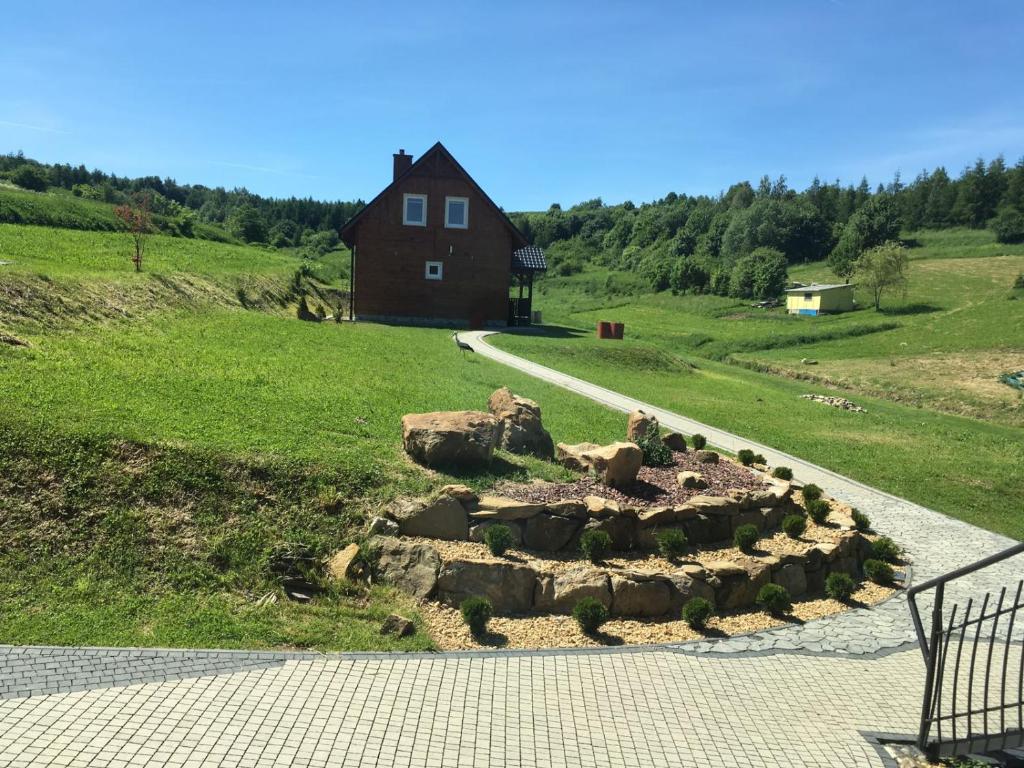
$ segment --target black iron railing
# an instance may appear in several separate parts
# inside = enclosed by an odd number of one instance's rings
[[[1024,580],[1001,588],[997,596],[988,591],[980,600],[969,598],[962,610],[957,603],[948,608],[945,603],[946,586],[950,582],[1024,553],[1024,542],[1002,552],[908,589],[908,602],[926,667],[926,679],[917,745],[933,759],[973,753],[985,753],[1024,746],[1024,617],[1019,622],[1016,617],[1024,606]],[[926,633],[916,597],[923,592],[933,592],[930,628]],[[1009,573],[1021,574],[1019,569]]]

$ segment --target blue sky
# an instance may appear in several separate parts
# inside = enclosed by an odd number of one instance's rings
[[[20,150],[43,161],[83,163],[123,175],[158,175],[206,185],[243,186],[264,195],[368,200],[390,179],[391,153],[402,147],[416,156],[440,138],[499,204],[511,210],[539,209],[600,196],[609,202],[654,200],[669,191],[714,194],[736,181],[783,173],[801,189],[815,176],[857,182],[864,173],[873,184],[942,164],[955,173],[978,156],[1004,155],[1012,164],[1024,153],[1024,2],[913,2],[857,0],[704,3],[446,2],[178,2],[172,3],[42,2],[13,4],[4,10],[5,45],[0,48],[0,152]]]

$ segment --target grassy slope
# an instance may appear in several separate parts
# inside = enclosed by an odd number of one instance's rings
[[[562,326],[549,337],[499,337],[495,344],[532,359],[794,453],[945,512],[1023,539],[1024,523],[1018,511],[1024,494],[1024,434],[1016,427],[1020,400],[1009,387],[994,390],[1003,403],[982,399],[956,381],[938,397],[909,363],[905,375],[878,389],[890,399],[856,395],[869,414],[853,414],[798,400],[811,385],[720,363],[721,359],[738,358],[747,362],[820,358],[824,368],[832,349],[848,368],[887,365],[894,348],[908,356],[932,353],[945,358],[955,351],[1012,355],[1024,348],[1024,301],[1008,301],[1013,276],[1024,263],[1024,247],[995,245],[987,232],[920,233],[924,247],[914,252],[910,295],[891,305],[897,311],[882,315],[868,310],[830,317],[800,318],[752,309],[741,303],[720,297],[655,295],[638,298],[603,294],[608,277],[603,271],[548,281],[537,303],[548,321]],[[596,319],[624,320],[628,339],[613,347],[590,338]],[[895,396],[929,406],[977,412],[992,422],[954,416],[892,402]],[[824,277],[817,265],[794,269],[794,276]],[[679,361],[694,361],[698,367],[688,373]],[[939,307],[937,311],[919,311],[922,305]]]
[[[488,394],[503,383],[539,401],[556,440],[610,439],[622,433],[621,416],[479,358],[461,358],[445,331],[296,321],[289,314],[244,311],[232,292],[242,278],[287,281],[297,262],[291,257],[248,248],[155,238],[149,272],[134,275],[109,234],[0,227],[0,245],[17,250],[16,264],[0,268],[0,293],[14,285],[41,289],[20,303],[0,306],[0,322],[32,343],[32,348],[0,346],[0,388],[5,392],[0,434],[0,642],[246,647],[316,647],[321,649],[420,648],[430,644],[423,636],[396,642],[378,635],[379,620],[391,609],[416,614],[409,602],[386,590],[329,591],[307,606],[283,600],[259,608],[258,598],[277,589],[265,566],[275,546],[300,541],[321,557],[355,537],[365,516],[396,492],[422,492],[454,478],[413,468],[401,454],[399,419],[405,411],[484,407]],[[214,287],[203,303],[158,293],[170,306],[112,321],[101,313],[45,320],[17,311],[46,302],[69,286],[107,296],[112,286],[133,296],[173,280],[175,287],[200,281]],[[457,478],[484,487],[497,476],[562,476],[554,466],[503,455],[490,473]]]

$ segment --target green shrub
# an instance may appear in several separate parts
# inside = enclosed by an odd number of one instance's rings
[[[863,568],[865,576],[872,581],[884,585],[891,583],[894,576],[894,572],[892,566],[886,562],[875,559],[868,559],[863,564]]]
[[[704,598],[696,597],[685,603],[682,609],[682,619],[692,628],[696,630],[703,630],[714,613],[714,607],[711,602]]]
[[[487,624],[493,615],[493,608],[491,602],[485,598],[479,597],[469,597],[462,601],[460,608],[464,622],[468,625],[473,635],[478,636],[485,633]]]
[[[812,483],[805,486],[802,490],[802,495],[805,502],[806,502],[821,498],[823,493],[821,488],[815,484]]]
[[[773,469],[772,476],[779,479],[788,481],[793,479],[793,472],[789,467],[783,466],[778,466]]]
[[[848,600],[855,590],[855,582],[848,574],[840,572],[830,573],[825,582],[825,592],[828,597],[843,602]]]
[[[855,529],[862,532],[870,529],[870,518],[865,514],[854,508],[851,514]]]
[[[609,614],[608,609],[594,597],[583,597],[575,606],[573,610],[573,616],[584,633],[591,634],[595,632],[608,620]]]
[[[695,450],[699,450],[704,449],[707,443],[706,437],[699,433],[695,433],[691,439],[692,445]]]
[[[643,465],[655,467],[671,465],[674,461],[671,449],[666,446],[657,430],[651,429],[637,439],[636,443],[643,452]]]
[[[792,514],[785,517],[782,522],[782,529],[787,536],[794,539],[798,539],[805,533],[807,524],[804,516],[796,514]]]
[[[759,539],[760,535],[756,527],[752,524],[745,524],[737,527],[734,533],[734,543],[737,548],[744,552],[750,552],[753,548]]]
[[[18,167],[11,175],[11,181],[18,186],[29,190],[41,192],[46,190],[49,185],[49,178],[46,170],[40,167],[29,164],[25,164]]]
[[[805,502],[805,507],[809,517],[818,525],[822,525],[827,521],[830,510],[830,504],[823,499],[817,498]]]
[[[755,453],[750,449],[741,449],[737,455],[738,460],[745,466],[751,466],[755,460]]]
[[[685,533],[681,530],[672,528],[661,532],[656,535],[656,539],[660,553],[668,560],[674,560],[682,556],[686,551],[688,542]]]
[[[583,532],[580,537],[579,544],[581,552],[592,562],[597,562],[601,560],[611,548],[611,538],[609,534],[602,530],[597,530],[591,529]]]
[[[890,537],[881,537],[871,543],[871,548],[872,558],[886,562],[895,563],[899,561],[902,555],[902,550]]]
[[[1019,273],[1015,280],[1013,284],[1013,289],[1024,289],[1024,273]]]
[[[767,460],[763,455],[758,453],[754,455],[753,460],[753,464],[763,465],[767,465]]]
[[[483,538],[491,553],[496,556],[502,556],[513,545],[514,541],[513,535],[510,528],[506,525],[502,524],[496,524],[489,527],[485,530]]]
[[[998,243],[1019,243],[1024,242],[1024,214],[1012,208],[1005,208],[992,220],[989,226],[994,232]]]
[[[756,601],[764,610],[773,615],[778,616],[783,615],[791,609],[792,605],[790,596],[788,592],[783,586],[776,584],[767,584],[762,586],[757,595]]]

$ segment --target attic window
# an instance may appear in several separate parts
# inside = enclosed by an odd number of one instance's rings
[[[427,196],[419,194],[404,194],[403,199],[403,224],[411,226],[426,226],[426,218]]]
[[[445,228],[457,228],[464,229],[468,228],[468,198],[462,197],[446,197],[445,216]]]
[[[425,279],[430,280],[437,280],[439,281],[443,279],[443,262],[437,261],[427,261],[425,269]]]

